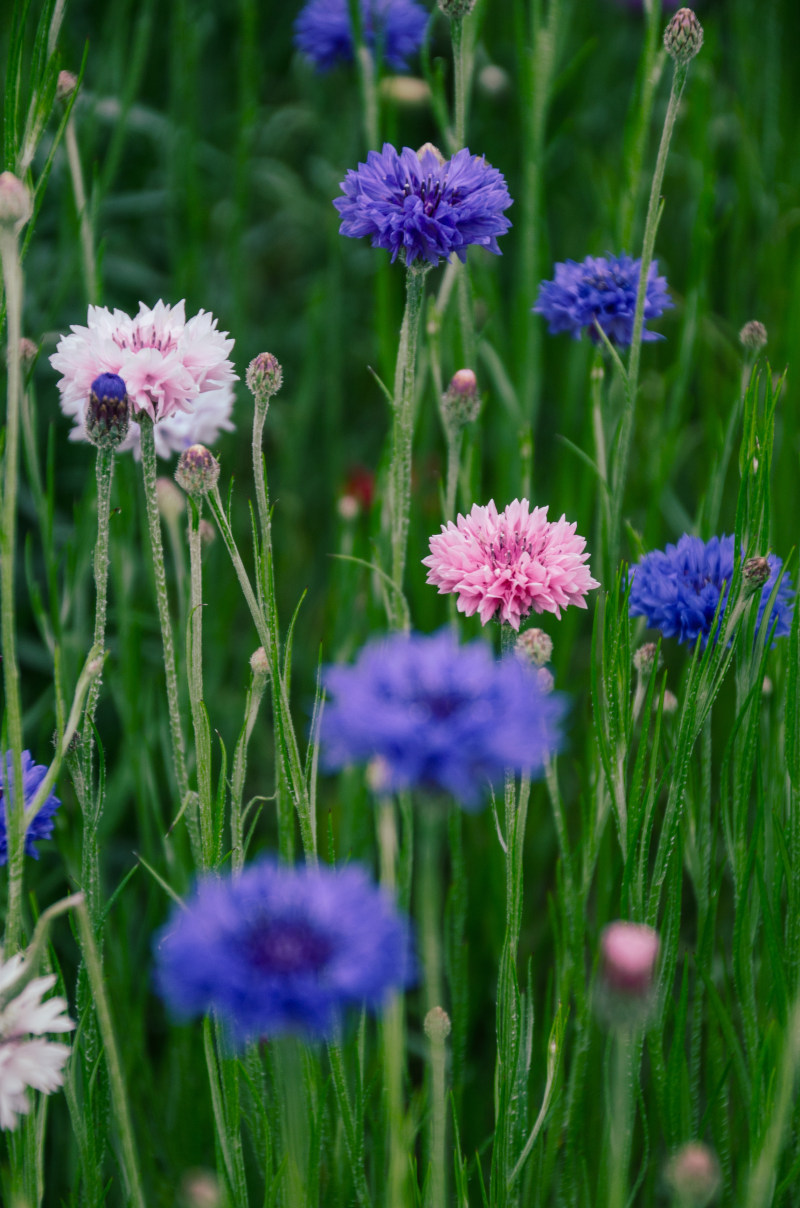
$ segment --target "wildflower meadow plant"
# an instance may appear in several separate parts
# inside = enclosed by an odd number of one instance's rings
[[[647,554],[632,568],[629,607],[631,616],[644,616],[649,627],[660,630],[665,638],[676,638],[680,642],[694,643],[699,637],[705,645],[721,600],[721,619],[724,615],[734,572],[735,541],[732,535],[711,538],[707,543],[697,536],[685,534],[675,543]],[[768,622],[775,639],[789,635],[794,604],[794,593],[790,576],[783,574]],[[773,554],[766,558],[768,575],[760,588],[756,624],[759,628],[782,567],[782,560]]]
[[[366,46],[372,55],[383,60],[394,71],[407,71],[410,59],[420,50],[428,20],[428,12],[415,0],[358,0],[362,35]],[[320,71],[327,71],[339,63],[351,63],[355,53],[355,40],[349,0],[308,0],[294,21],[294,37],[297,48]]]
[[[56,977],[51,974],[28,981],[24,957],[19,953],[3,961],[0,951],[0,1130],[15,1130],[19,1117],[30,1113],[31,1103],[27,1091],[32,1090],[48,1094],[60,1088],[63,1083],[63,1068],[70,1055],[70,1046],[45,1039],[48,1034],[68,1032],[75,1028],[75,1024],[66,1013],[68,1005],[64,998],[57,996],[44,999],[45,993],[55,985]]]
[[[599,343],[598,326],[613,345],[626,346],[632,343],[641,261],[624,254],[619,256],[587,257],[581,263],[571,260],[556,264],[554,281],[542,281],[534,311],[548,321],[550,334],[569,333],[578,340],[586,330],[592,340]],[[666,278],[658,275],[658,263],[653,260],[648,269],[644,310],[644,320],[657,318],[674,305],[667,291]],[[659,341],[663,336],[644,327],[642,337],[644,341]]]
[[[40,857],[35,843],[51,838],[54,827],[54,815],[62,803],[59,799],[50,792],[33,818],[26,822],[25,833],[25,853],[36,860]],[[0,760],[0,865],[5,864],[8,858],[8,812],[14,801],[14,778],[12,753],[8,751],[4,761]],[[30,751],[22,751],[23,794],[26,805],[31,804],[47,772],[46,766],[34,764]]]
[[[466,808],[478,808],[509,769],[540,775],[545,760],[561,746],[560,723],[565,709],[561,697],[543,692],[534,673],[513,657],[497,661],[481,640],[460,647],[448,631],[432,635],[398,635],[368,643],[352,666],[328,667],[323,681],[331,698],[323,713],[322,737],[326,767],[335,768],[351,763],[373,761],[375,788],[385,793],[414,788],[450,793]]]
[[[283,867],[273,860],[263,860],[233,878],[205,878],[155,938],[156,988],[176,1015],[186,1018],[215,1010],[238,1042],[294,1032],[311,1037],[329,1036],[345,1008],[365,1005],[378,1010],[392,988],[402,988],[414,977],[410,928],[385,891],[374,886],[362,868]]]

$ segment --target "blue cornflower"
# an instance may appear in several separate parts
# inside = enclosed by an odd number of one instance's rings
[[[37,841],[50,838],[54,827],[53,816],[61,804],[61,800],[51,794],[45,800],[41,808],[27,826],[25,840],[25,853],[38,860],[38,853],[35,847]],[[3,761],[0,759],[0,865],[6,864],[8,858],[6,786],[7,784],[9,804],[13,803],[14,798],[13,779],[13,760],[12,751],[7,751],[5,761],[6,775],[3,769]],[[30,805],[47,771],[46,766],[34,764],[30,751],[22,751],[23,794],[26,806]]]
[[[364,869],[353,865],[337,870],[327,867],[283,867],[270,858],[250,866],[237,877],[201,879],[185,907],[176,909],[167,925],[155,935],[156,985],[159,993],[179,1016],[188,1017],[216,1010],[235,1042],[292,1032],[320,1036],[330,1033],[342,1008],[352,1005],[378,1008],[391,989],[405,986],[414,977],[409,924],[383,890],[373,884]]]
[[[529,667],[513,656],[497,661],[485,643],[478,641],[460,647],[447,630],[434,635],[397,635],[365,645],[353,667],[328,667],[323,681],[331,698],[322,716],[322,738],[326,765],[331,769],[353,762],[375,760],[379,787],[390,792],[419,786],[452,794],[466,807],[478,808],[490,784],[500,785],[506,768],[538,775],[548,755],[560,746],[560,722],[565,710],[561,696],[548,694]]]
[[[646,617],[648,626],[660,630],[664,637],[677,637],[679,642],[695,642],[699,635],[704,643],[708,639],[717,607],[722,595],[724,611],[734,570],[734,536],[714,537],[706,543],[696,536],[684,534],[675,545],[668,544],[665,550],[649,552],[631,570],[630,615]],[[790,630],[793,601],[793,590],[790,576],[783,576],[770,618],[770,625],[775,624],[774,637],[787,636]],[[782,560],[770,554],[767,559],[770,575],[761,590],[756,625],[761,624],[768,601],[782,567]]]
[[[477,244],[498,255],[497,236],[506,232],[512,223],[502,214],[512,203],[503,175],[465,147],[447,161],[429,144],[418,153],[407,147],[400,152],[386,142],[381,152],[369,151],[366,163],[348,172],[341,186],[345,196],[333,201],[342,216],[340,234],[355,238],[371,236],[372,246],[390,250],[393,262],[402,251],[408,265],[419,258],[434,266],[454,252],[464,262],[468,245]]]
[[[620,256],[588,257],[581,263],[570,260],[555,265],[555,281],[542,281],[534,312],[548,319],[550,335],[568,331],[578,340],[585,327],[591,337],[597,343],[599,337],[595,327],[595,319],[613,345],[630,345],[632,338],[641,261],[624,254]],[[657,276],[657,261],[653,261],[648,271],[644,312],[644,320],[655,318],[674,305],[667,291],[666,278]],[[643,328],[643,341],[655,341],[665,337]]]
[[[409,59],[416,54],[422,43],[429,16],[426,10],[414,0],[360,0],[363,39],[366,45],[373,53],[377,50],[390,69],[401,71],[407,69]],[[294,26],[295,45],[321,71],[328,71],[338,62],[352,62],[354,55],[354,36],[348,0],[309,0],[296,19]]]

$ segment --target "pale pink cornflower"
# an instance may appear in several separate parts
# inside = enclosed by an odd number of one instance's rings
[[[430,555],[422,561],[429,568],[427,582],[439,588],[439,594],[457,593],[459,610],[469,617],[477,611],[484,626],[499,610],[499,619],[519,631],[520,621],[533,612],[553,612],[559,618],[561,608],[573,604],[585,609],[585,594],[600,585],[590,575],[584,538],[576,534],[576,524],[567,522],[563,515],[559,521],[547,522],[547,507],[530,510],[528,499],[515,500],[500,514],[492,500],[487,506],[474,505],[468,516],[458,515],[456,524],[450,523],[430,539]]]
[[[69,1046],[43,1039],[44,1034],[68,1032],[76,1026],[65,1013],[68,1004],[61,996],[43,1000],[43,994],[55,985],[56,977],[49,975],[31,980],[12,998],[15,984],[23,980],[25,973],[25,960],[19,953],[3,964],[0,952],[0,1129],[15,1129],[18,1116],[29,1113],[30,1103],[26,1092],[29,1088],[49,1094],[63,1084],[63,1067],[70,1053]]]
[[[160,301],[151,309],[140,303],[139,313],[132,318],[120,310],[89,306],[87,327],[73,326],[69,335],[62,338],[49,362],[60,374],[61,409],[81,426],[92,383],[101,373],[118,374],[124,381],[134,416],[145,411],[157,425],[181,413],[193,414],[204,397],[224,392],[223,407],[231,393],[231,383],[237,379],[229,354],[235,342],[217,328],[217,320],[203,310],[187,321],[183,301],[172,307]],[[134,440],[124,447],[134,447]]]

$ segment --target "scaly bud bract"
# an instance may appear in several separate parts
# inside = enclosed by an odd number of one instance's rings
[[[204,445],[195,444],[186,449],[179,459],[175,474],[175,480],[181,488],[191,495],[204,495],[213,489],[218,480],[220,470],[219,463]]]
[[[678,10],[667,25],[664,35],[664,45],[669,55],[679,64],[686,64],[697,55],[703,45],[703,29],[692,9],[685,7]]]
[[[131,408],[125,383],[118,374],[106,373],[100,375],[93,381],[85,414],[85,428],[87,437],[99,450],[114,450],[120,446],[128,434]]]

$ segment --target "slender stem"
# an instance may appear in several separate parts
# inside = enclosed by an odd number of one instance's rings
[[[357,1198],[361,1208],[371,1208],[371,1199],[364,1168],[364,1149],[363,1138],[357,1134],[353,1110],[348,1092],[341,1048],[340,1038],[338,1036],[328,1042],[328,1053],[334,1090],[344,1133],[346,1147]]]
[[[386,1003],[383,1019],[384,1078],[385,1112],[389,1158],[386,1198],[386,1208],[406,1208],[407,1166],[406,1123],[403,1108],[403,1071],[404,1067],[403,1004],[401,997],[395,992]],[[379,805],[378,829],[381,875],[381,883],[393,896],[397,888],[397,869],[398,841],[395,805],[391,798],[384,798]]]
[[[174,768],[181,801],[185,798],[189,790],[185,761],[185,751],[180,714],[177,673],[167,590],[166,577],[156,485],[157,471],[153,421],[144,413],[140,412],[136,417],[140,425],[142,463],[150,542],[152,552],[156,593],[162,637]]]
[[[431,1076],[431,1115],[430,1190],[426,1201],[428,1208],[447,1208],[446,1124],[447,1118],[446,1083],[446,1053],[445,1030],[438,1021],[437,1025],[428,1031],[430,1050]]]
[[[213,796],[211,774],[211,745],[209,728],[204,705],[202,647],[202,615],[203,611],[202,586],[202,546],[200,532],[202,497],[189,499],[188,518],[191,592],[187,639],[188,680],[191,712],[195,739],[200,828],[203,866],[207,869],[214,865]]]
[[[73,111],[67,120],[64,136],[71,181],[79,223],[83,274],[88,304],[96,304],[98,300],[97,271],[93,235],[78,148]]]
[[[379,119],[378,96],[374,61],[370,51],[366,46],[362,45],[357,48],[356,59],[362,98],[364,130],[367,150],[373,149],[378,150],[379,136]]]
[[[443,991],[441,965],[441,891],[439,865],[441,841],[441,825],[433,807],[422,810],[422,827],[420,851],[420,869],[419,884],[422,951],[424,972],[426,1011],[443,1004]]]
[[[98,952],[95,942],[91,922],[85,904],[81,903],[76,908],[81,940],[81,950],[91,989],[101,1035],[108,1074],[112,1105],[120,1135],[120,1158],[127,1186],[129,1202],[137,1208],[145,1208],[146,1203],[142,1190],[138,1159],[131,1120],[127,1095],[111,1013]]]
[[[463,437],[463,428],[454,429],[448,424],[446,428],[447,452],[447,462],[445,500],[445,521],[455,521],[457,502],[457,495],[460,466],[460,459]]]
[[[628,1194],[628,1165],[631,1143],[631,1122],[633,1065],[635,1052],[638,1046],[635,1033],[627,1026],[623,1025],[618,1027],[613,1039],[615,1064],[612,1080],[612,1110],[609,1120],[609,1161],[608,1208],[625,1208]]]
[[[394,399],[393,449],[391,469],[392,578],[398,590],[402,591],[406,554],[410,510],[415,377],[418,325],[424,290],[425,268],[410,264],[406,271],[406,304],[401,330],[395,374]],[[399,627],[400,615],[392,605],[394,627]]]
[[[661,208],[661,191],[669,147],[688,70],[688,65],[675,62],[672,86],[654,172],[646,220],[633,330],[626,382],[626,396],[612,476],[611,529],[609,543],[609,563],[613,571],[619,559],[621,522],[637,395],[648,274],[652,261]]]
[[[450,21],[454,68],[454,121],[452,141],[454,153],[464,147],[466,138],[466,99],[468,86],[463,17],[452,17]]]
[[[23,282],[17,237],[7,226],[0,226],[0,255],[6,299],[8,388],[3,471],[2,524],[0,528],[0,602],[6,725],[11,752],[11,770],[5,752],[0,752],[2,760],[2,782],[8,787],[10,770],[14,788],[13,798],[6,802],[8,858],[8,905],[4,944],[6,956],[13,954],[21,944],[25,830],[25,808],[22,765],[23,733],[21,697],[16,647],[15,603],[14,599],[20,416],[22,386],[20,352]]]
[[[244,861],[244,814],[242,806],[244,784],[247,766],[247,751],[267,682],[267,676],[262,672],[254,673],[246,699],[244,725],[235,750],[231,782],[231,863],[234,875],[241,872]]]
[[[98,449],[96,460],[97,500],[97,532],[93,564],[96,597],[94,635],[94,645],[102,652],[104,648],[107,611],[107,590],[108,584],[110,505],[114,460],[113,450]],[[93,725],[103,677],[99,674],[89,688],[84,714],[82,740],[84,775],[87,785],[91,786],[92,777]]]

